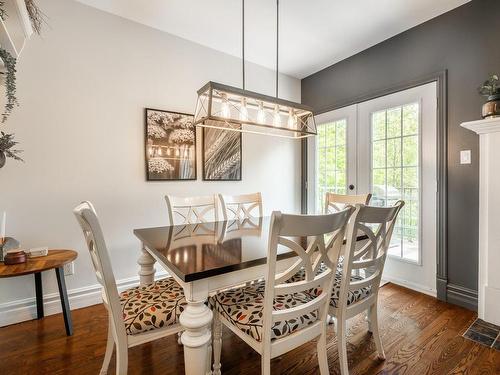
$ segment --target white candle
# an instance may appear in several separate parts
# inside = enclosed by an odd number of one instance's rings
[[[4,210],[2,213],[0,224],[0,239],[2,239],[2,243],[5,236],[6,218],[6,213]]]

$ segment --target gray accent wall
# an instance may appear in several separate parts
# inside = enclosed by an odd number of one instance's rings
[[[460,127],[461,122],[479,119],[484,99],[477,94],[477,87],[493,72],[500,73],[500,0],[474,0],[473,1],[396,36],[303,79],[302,84],[302,103],[311,106],[319,113],[354,102],[359,98],[413,81],[445,69],[448,75],[447,106],[447,128],[448,226],[447,258],[448,278],[448,301],[473,308],[477,297],[478,277],[478,243],[479,163],[478,135]],[[472,149],[472,165],[459,165],[459,150]]]

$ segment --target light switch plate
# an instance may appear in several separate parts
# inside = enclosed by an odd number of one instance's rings
[[[471,150],[461,150],[460,153],[460,164],[471,164]]]

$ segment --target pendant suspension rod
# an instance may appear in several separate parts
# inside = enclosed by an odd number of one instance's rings
[[[276,0],[276,98],[278,98],[278,93],[279,93],[278,89],[279,77],[279,26],[279,0]]]
[[[245,90],[245,0],[242,0],[242,89]]]

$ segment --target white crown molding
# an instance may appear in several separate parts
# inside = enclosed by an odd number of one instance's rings
[[[33,297],[0,304],[0,327],[18,323],[25,321],[36,319],[36,299]],[[77,309],[102,303],[101,284],[95,284],[84,287],[68,290],[68,294],[71,310]],[[62,312],[59,294],[57,292],[43,295],[44,303],[44,315],[46,316],[60,313]],[[119,292],[132,287],[139,285],[139,276],[117,280],[117,287]],[[155,279],[163,278],[169,275],[164,272],[156,272]],[[63,322],[60,328],[64,328]]]
[[[481,120],[466,122],[462,123],[461,126],[474,132],[478,134],[486,134],[491,133],[500,132],[500,117],[490,118]]]

